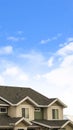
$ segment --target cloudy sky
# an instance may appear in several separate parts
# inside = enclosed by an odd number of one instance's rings
[[[50,98],[57,97],[65,103],[68,107],[69,108],[65,109],[64,114],[71,115],[73,115],[73,0],[0,0],[0,85],[8,85],[15,86],[30,87],[49,97]]]

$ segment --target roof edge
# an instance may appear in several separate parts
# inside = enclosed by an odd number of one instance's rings
[[[11,102],[4,98],[0,96],[0,100],[1,99],[11,105],[13,105]]]
[[[38,125],[45,126],[43,127],[51,128],[51,126],[43,124],[44,123],[35,122],[37,121],[31,121],[34,123]]]
[[[60,99],[56,98],[55,97],[54,101],[51,102],[48,106],[48,107],[55,103],[57,101],[65,108],[68,106],[64,104]]]
[[[32,125],[32,123],[28,121],[23,117],[15,123],[15,125],[19,124],[21,121],[25,121],[27,124]]]

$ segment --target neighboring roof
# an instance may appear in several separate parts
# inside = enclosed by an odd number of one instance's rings
[[[4,115],[0,115],[0,127],[5,127],[3,126],[8,127],[13,127],[22,121],[23,121],[29,125],[32,125],[32,123],[28,121],[23,117],[21,118],[22,117],[12,118],[11,117]]]
[[[58,101],[57,100],[56,98],[50,98],[52,99],[45,97],[47,96],[45,96],[30,88],[17,87],[7,86],[0,86],[0,99],[4,99],[4,100],[8,102],[6,103],[12,104],[10,103],[15,104],[21,103],[20,102],[25,100],[25,99],[29,100],[33,103],[37,105],[42,105],[47,106],[54,102],[54,101]],[[66,106],[61,102],[61,104],[64,108]]]
[[[70,123],[72,126],[73,128],[73,124],[68,120],[36,120],[32,121],[33,123],[44,127],[51,128],[63,128],[68,124]]]

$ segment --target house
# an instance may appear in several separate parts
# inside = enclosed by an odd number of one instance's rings
[[[0,130],[73,130],[73,123],[69,120],[63,120],[63,109],[66,108],[66,105],[60,100],[56,98],[48,98],[34,90],[30,88],[17,87],[7,86],[0,86]]]

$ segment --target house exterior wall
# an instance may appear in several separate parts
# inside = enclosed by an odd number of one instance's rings
[[[35,115],[34,108],[35,110],[34,106],[28,103],[26,102],[28,101],[25,101],[19,105],[15,107],[16,106],[10,106],[8,109],[8,115],[12,117],[22,117],[22,108],[29,108],[29,118],[26,118],[30,121],[35,119]],[[54,103],[54,104],[47,108],[43,108],[43,109],[42,113],[43,111],[42,116],[43,114],[42,118],[44,119],[51,120],[52,118],[52,109],[58,109],[59,111],[59,119],[62,120],[63,118],[63,110],[62,106],[61,106],[56,103]]]
[[[62,120],[63,118],[63,110],[62,106],[59,105],[55,103],[56,104],[54,104],[49,107],[48,106],[47,113],[47,120],[52,120],[52,109],[58,109],[59,113],[59,118],[57,119]]]
[[[28,102],[24,102],[17,107],[16,116],[18,117],[22,117],[22,108],[28,108],[29,110],[29,118],[27,118],[29,121],[34,120],[34,107],[30,104],[26,103]]]
[[[21,104],[15,107],[16,106],[10,106],[8,109],[8,115],[12,117],[22,117],[22,108],[29,108],[29,118],[28,119],[29,121],[34,120],[34,108],[30,103],[29,105],[26,101],[22,103]]]
[[[8,116],[12,117],[16,117],[16,108],[18,107],[13,106],[9,106],[8,109]]]
[[[48,108],[44,108],[43,113],[43,119],[46,119],[44,120],[48,119],[47,116],[47,114]]]
[[[25,123],[22,122],[20,123],[14,127],[14,130],[22,129],[27,130],[27,126],[28,127]]]
[[[73,130],[73,126],[72,128],[70,125],[68,125],[64,128],[67,130]]]

